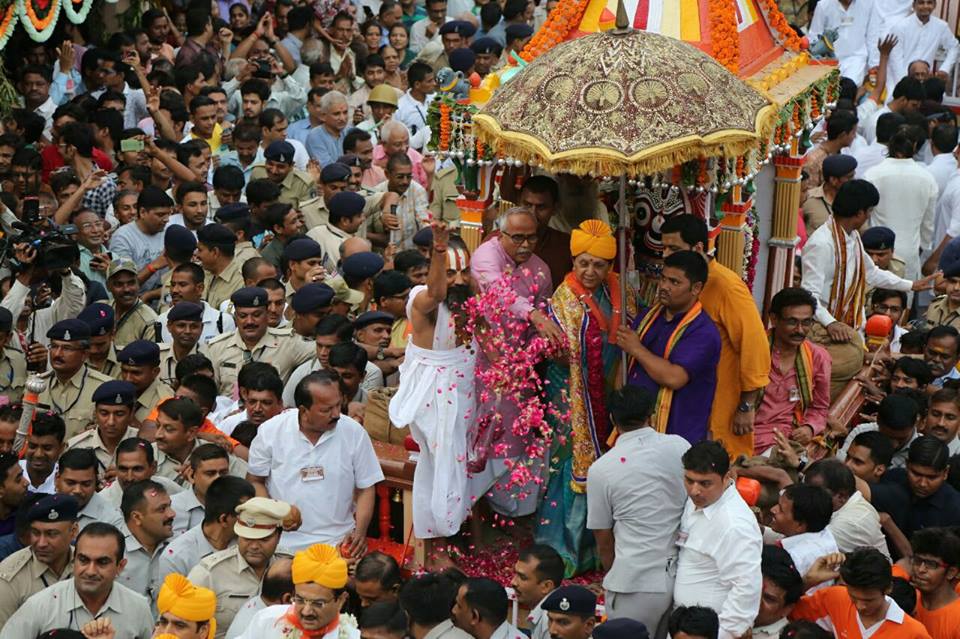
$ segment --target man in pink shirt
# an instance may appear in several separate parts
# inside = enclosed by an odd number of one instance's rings
[[[775,432],[779,431],[794,441],[805,444],[824,430],[830,403],[831,360],[826,350],[808,340],[806,336],[812,324],[817,302],[809,292],[801,288],[785,288],[771,299],[769,316],[772,327],[770,381],[763,394],[755,419],[754,453],[760,454],[775,444]]]
[[[499,221],[500,235],[489,239],[478,247],[471,258],[471,274],[482,292],[506,278],[517,297],[503,312],[491,307],[487,320],[500,326],[505,335],[524,331],[524,340],[528,340],[538,333],[557,345],[563,340],[560,329],[543,311],[552,293],[551,275],[548,265],[534,253],[538,236],[538,219],[530,209],[515,207],[505,212]],[[519,488],[503,486],[513,464],[524,455],[533,433],[522,438],[513,433],[513,424],[519,414],[517,398],[484,398],[483,390],[478,383],[478,416],[500,414],[500,422],[474,450],[469,481],[469,494],[478,498],[485,495],[491,507],[501,515],[516,517],[533,514],[539,502],[539,487],[532,482]],[[482,371],[492,366],[490,357],[497,357],[482,340],[477,357],[477,378],[482,378]]]
[[[386,168],[387,161],[390,155],[397,153],[404,153],[410,158],[413,168],[413,179],[430,192],[430,183],[435,166],[435,160],[431,157],[425,157],[409,146],[410,135],[406,125],[398,120],[390,119],[381,128],[381,143],[376,146],[373,152],[373,164],[382,168]]]

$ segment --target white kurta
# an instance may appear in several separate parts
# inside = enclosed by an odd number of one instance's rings
[[[935,211],[935,227],[931,249],[936,249],[948,234],[952,239],[960,234],[960,172],[955,171],[953,175],[947,183],[937,203]]]
[[[437,318],[432,349],[424,349],[408,341],[405,358],[399,369],[400,379],[399,387],[389,406],[390,420],[399,427],[409,425],[411,434],[420,448],[413,484],[413,523],[415,535],[419,538],[447,537],[457,533],[466,517],[472,504],[467,493],[466,440],[469,427],[475,416],[475,400],[473,384],[475,355],[468,346],[457,346],[453,318],[445,303],[437,308]],[[407,301],[407,317],[411,316],[413,303],[418,295],[426,293],[427,286],[413,287]]]
[[[876,0],[876,9],[884,24],[885,30],[889,30],[890,26],[896,22],[912,13],[912,8],[913,0]]]
[[[291,635],[292,626],[281,619],[292,606],[284,604],[267,607],[257,613],[250,622],[245,631],[240,635],[240,639],[288,639]],[[322,639],[338,639],[343,622],[343,615],[341,615],[341,625],[336,627],[324,635]],[[360,639],[360,631],[354,626],[346,628],[347,639]]]
[[[832,218],[812,233],[804,246],[802,264],[802,287],[810,292],[818,299],[819,303],[814,316],[817,322],[825,326],[837,321],[829,312],[832,280],[835,274],[835,254],[831,230]],[[879,269],[864,251],[859,233],[855,231],[845,235],[845,242],[848,259],[845,284],[848,290],[854,285],[853,279],[856,269],[854,260],[862,260],[867,286],[873,288],[886,288],[903,291],[911,291],[912,281],[900,278],[889,271]],[[866,318],[861,315],[855,328],[861,327]]]
[[[817,4],[807,36],[812,41],[828,30],[837,29],[837,34],[834,49],[840,68],[841,75],[850,78],[860,86],[865,76],[867,69],[879,63],[879,52],[877,43],[883,30],[883,21],[876,8],[874,0],[853,0],[845,10],[840,0],[822,0]]]
[[[869,222],[871,227],[883,226],[892,229],[896,235],[895,252],[905,263],[905,279],[917,280],[920,273],[920,252],[929,248],[933,237],[935,208],[939,191],[936,180],[924,166],[912,159],[888,158],[865,173],[865,179],[874,184],[880,193],[880,200]]]
[[[925,60],[933,71],[935,60],[939,57],[944,57],[939,69],[951,72],[957,60],[958,50],[958,42],[949,25],[943,20],[932,15],[926,23],[921,23],[917,16],[912,14],[890,25],[889,33],[897,37],[898,43],[891,52],[887,70],[887,83],[888,99],[892,99],[892,94],[897,82],[907,75],[909,65],[916,60]]]

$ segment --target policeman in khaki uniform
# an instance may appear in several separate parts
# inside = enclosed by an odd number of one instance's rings
[[[219,373],[219,386],[221,394],[231,395],[240,367],[251,361],[268,362],[278,370],[281,379],[285,381],[296,367],[314,356],[316,348],[314,343],[304,341],[294,335],[290,327],[275,329],[268,327],[266,308],[268,296],[265,289],[258,287],[246,287],[235,292],[231,297],[237,329],[214,339],[208,343],[209,355]]]
[[[174,390],[160,379],[160,348],[155,342],[144,340],[134,340],[117,354],[121,364],[123,378],[131,383],[136,387],[137,395],[135,410],[135,418],[142,423],[162,400],[174,395]]]
[[[44,532],[44,546],[35,541],[28,547],[15,552],[0,563],[0,628],[4,625],[10,617],[28,598],[55,583],[72,576],[73,549],[70,543],[77,533],[77,521],[79,506],[76,498],[70,495],[57,494],[44,497],[31,506],[27,516],[31,529]]]
[[[206,274],[204,285],[204,301],[218,310],[234,291],[243,286],[242,263],[236,257],[236,235],[222,224],[209,224],[198,230],[198,256]]]
[[[49,358],[52,372],[44,373],[48,387],[39,395],[38,408],[43,411],[54,411],[65,420],[67,440],[84,431],[92,423],[94,407],[93,394],[101,384],[112,379],[85,364],[86,350],[89,345],[90,329],[86,323],[78,319],[68,319],[55,323],[47,333],[50,344]]]
[[[133,425],[136,400],[136,389],[129,381],[111,380],[100,385],[93,394],[92,398],[95,405],[93,417],[95,427],[77,435],[67,441],[67,450],[76,449],[92,449],[98,461],[98,476],[102,479],[107,469],[116,465],[116,448],[124,440],[138,435],[138,428]]]
[[[76,317],[89,325],[91,333],[90,346],[87,359],[88,365],[104,374],[113,378],[120,378],[120,365],[116,358],[116,352],[113,342],[115,323],[115,316],[113,308],[109,305],[101,302],[96,302],[84,308]]]
[[[164,343],[159,345],[160,359],[160,379],[171,388],[176,378],[175,370],[177,365],[182,358],[192,354],[207,354],[206,344],[200,342],[204,309],[202,305],[187,301],[181,301],[171,308],[167,315],[168,327],[175,322],[192,322],[197,339],[188,349],[186,344],[179,342],[175,337],[173,342]],[[188,335],[183,332],[184,338]]]
[[[273,141],[264,152],[265,164],[253,167],[250,174],[250,180],[262,179],[266,178],[278,185],[280,189],[279,202],[289,204],[295,208],[299,208],[301,203],[317,196],[316,184],[312,176],[308,173],[294,168],[294,162],[295,148],[287,141]]]
[[[320,176],[321,196],[303,202],[300,211],[303,216],[306,229],[310,231],[329,222],[329,211],[327,203],[339,192],[347,191],[349,180],[352,174],[351,168],[347,165],[339,162],[334,162],[323,167]],[[384,193],[380,192],[363,192],[359,194],[364,198],[364,212],[368,219],[378,212]],[[354,235],[366,238],[366,227],[364,223]],[[334,255],[334,261],[339,260],[339,255]]]
[[[188,577],[192,583],[213,590],[217,597],[216,619],[217,623],[216,639],[224,637],[236,614],[247,600],[259,594],[264,575],[276,557],[292,557],[292,553],[277,549],[284,521],[296,514],[288,503],[262,497],[255,497],[236,507],[237,519],[233,529],[238,537],[237,545],[205,556],[190,572]]]
[[[120,348],[137,339],[147,339],[159,342],[160,330],[157,314],[139,298],[138,292],[128,288],[128,292],[121,296],[117,295],[116,288],[121,281],[127,282],[131,273],[134,286],[138,286],[136,282],[138,271],[134,262],[129,259],[119,259],[112,262],[108,270],[107,282],[108,288],[114,296],[114,306],[116,317],[114,344]],[[125,273],[127,277],[120,275]]]
[[[889,271],[903,279],[905,271],[905,262],[894,255],[894,245],[896,237],[894,231],[886,227],[872,227],[861,233],[861,239],[865,250],[878,268]],[[869,288],[866,293],[866,298],[869,302],[873,288]]]
[[[943,272],[943,277],[937,288],[945,293],[936,298],[927,309],[925,316],[927,329],[942,325],[948,325],[960,330],[960,241],[954,239],[944,248],[937,268]]]
[[[242,230],[244,239],[240,240],[235,234],[236,239],[234,258],[241,267],[248,259],[261,256],[250,239],[252,218],[249,207],[246,203],[239,202],[229,204],[222,207],[216,212],[215,220],[225,226],[236,234]]]
[[[25,355],[17,346],[17,342],[10,339],[13,334],[13,320],[11,312],[7,308],[0,307],[0,360],[0,395],[7,396],[12,404],[21,400],[26,379],[26,362]]]

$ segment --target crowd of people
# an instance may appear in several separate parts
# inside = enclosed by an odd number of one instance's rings
[[[796,282],[772,295],[762,314],[743,279],[715,258],[707,222],[694,214],[673,215],[659,227],[661,274],[651,299],[642,299],[615,266],[619,248],[597,185],[587,179],[529,171],[501,181],[502,210],[472,250],[459,234],[458,165],[431,155],[428,109],[448,71],[484,76],[524,46],[556,2],[443,0],[196,2],[146,10],[137,26],[93,43],[86,26],[63,23],[48,43],[22,43],[16,83],[23,104],[2,120],[0,216],[5,248],[0,273],[0,480],[0,639],[270,639],[580,639],[955,638],[960,627],[960,184],[957,123],[942,101],[958,45],[927,0],[882,15],[870,0],[820,0],[808,35],[832,37],[842,73],[841,94],[806,152]],[[413,465],[411,533],[425,549],[422,566],[368,547],[379,530],[377,487],[386,481],[382,456],[402,443]],[[463,558],[511,542],[520,549],[510,577],[472,572]]]

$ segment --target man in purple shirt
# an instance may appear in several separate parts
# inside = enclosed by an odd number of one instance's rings
[[[502,316],[493,308],[487,320],[499,323],[506,335],[522,331],[524,340],[530,339],[538,332],[547,339],[559,344],[562,338],[559,328],[541,310],[552,294],[551,273],[545,262],[534,254],[536,247],[538,223],[536,216],[529,208],[516,207],[506,211],[500,221],[500,234],[487,240],[476,249],[470,264],[473,277],[483,292],[506,278],[516,297]],[[520,411],[515,400],[490,398],[484,402],[478,402],[478,416],[499,414],[502,418],[498,427],[492,428],[493,434],[478,453],[481,461],[471,460],[469,494],[479,497],[486,496],[493,509],[503,515],[514,517],[532,514],[537,507],[539,486],[529,486],[509,488],[498,486],[509,473],[511,464],[525,454],[525,449],[530,442],[514,435],[512,425]],[[490,368],[491,364],[484,349],[479,348],[477,360],[478,371]],[[483,389],[478,387],[477,392],[481,397]]]
[[[704,257],[692,251],[678,251],[665,258],[656,304],[634,322],[632,329],[621,326],[617,334],[617,342],[630,357],[628,382],[658,393],[657,410],[651,421],[657,431],[680,435],[693,444],[705,439],[717,378],[716,372],[720,351],[720,335],[714,323],[702,309],[699,296],[707,280],[708,267]]]

